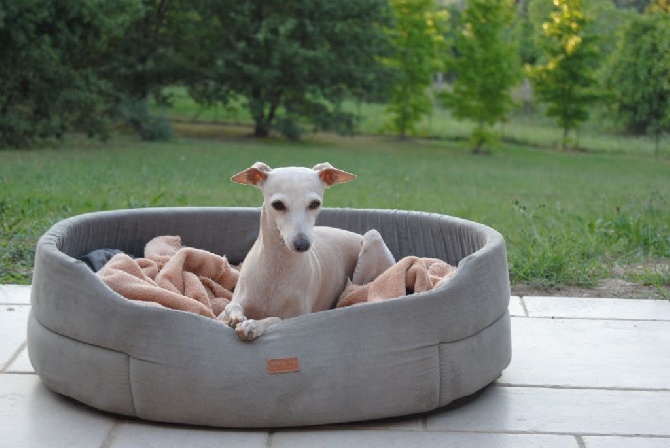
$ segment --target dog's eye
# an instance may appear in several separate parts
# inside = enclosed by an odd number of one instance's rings
[[[318,200],[314,200],[312,201],[311,201],[308,207],[311,210],[315,210],[319,208],[321,204],[322,203]]]
[[[278,211],[282,211],[286,209],[286,207],[284,203],[282,201],[278,200],[271,203],[271,204],[274,209]]]

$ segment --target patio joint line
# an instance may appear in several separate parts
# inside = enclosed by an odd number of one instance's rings
[[[637,387],[625,387],[587,386],[575,386],[553,385],[544,385],[518,384],[498,382],[493,384],[496,386],[508,388],[539,388],[544,389],[567,390],[599,390],[608,391],[653,392],[670,392],[670,388],[659,388]]]
[[[580,437],[610,437],[633,438],[661,439],[666,440],[670,440],[670,435],[663,434],[621,433],[603,433],[551,431],[545,431],[501,430],[483,430],[461,429],[429,429],[428,432],[473,434],[494,434],[517,435],[550,435]]]
[[[121,430],[121,426],[122,422],[118,419],[115,419],[114,423],[105,437],[100,446],[100,448],[110,448],[113,444],[118,435]]]
[[[605,317],[589,317],[567,316],[525,316],[532,319],[553,320],[574,320],[597,321],[612,321],[635,322],[669,322],[670,324],[670,319],[636,318],[627,318]],[[523,316],[511,316],[514,317],[525,317]]]
[[[0,374],[2,374],[6,373],[10,366],[15,362],[27,345],[27,341],[24,341],[10,356],[8,360],[0,369]]]
[[[526,303],[524,299],[524,296],[519,296],[520,301],[525,317],[530,317],[529,312],[527,308]]]

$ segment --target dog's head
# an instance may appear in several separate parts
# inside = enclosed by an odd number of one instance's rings
[[[311,169],[299,167],[289,167],[273,169],[261,162],[257,162],[249,168],[233,176],[230,180],[241,184],[257,186],[262,192],[264,197],[263,209],[270,222],[274,222],[286,246],[295,252],[305,252],[312,246],[312,231],[317,217],[321,209],[325,189],[333,185],[353,180],[356,176],[333,167],[328,163],[322,163],[315,166]]]

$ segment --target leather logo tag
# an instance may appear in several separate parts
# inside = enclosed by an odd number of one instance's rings
[[[291,373],[300,371],[300,366],[298,357],[291,357],[289,358],[279,358],[269,359],[267,362],[267,370],[269,374]]]

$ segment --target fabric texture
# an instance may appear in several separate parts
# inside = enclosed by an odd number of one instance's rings
[[[232,293],[239,276],[239,271],[230,265],[225,257],[214,254],[205,250],[182,246],[180,236],[160,236],[149,241],[145,248],[144,258],[133,258],[123,253],[116,254],[95,274],[109,287],[127,299],[156,303],[171,309],[192,312],[207,317],[214,318],[222,312],[232,297]]]
[[[456,269],[448,281],[424,292],[417,292],[401,299],[359,304],[288,319],[270,328],[262,337],[250,343],[239,342],[234,331],[218,321],[199,314],[140,304],[116,294],[78,258],[98,248],[117,248],[130,256],[143,257],[146,244],[157,236],[180,235],[182,247],[200,248],[214,254],[225,254],[231,266],[241,262],[257,236],[260,211],[256,208],[157,208],[90,213],[56,223],[37,243],[28,334],[29,357],[38,375],[49,388],[98,409],[154,421],[225,427],[276,427],[314,425],[375,419],[429,411],[471,394],[495,380],[511,360],[511,331],[508,307],[510,293],[504,237],[484,225],[444,215],[390,210],[323,209],[317,223],[361,233],[377,228],[397,261],[409,256],[441,259]],[[267,365],[289,359],[300,368],[284,373],[272,373]],[[187,282],[172,281],[174,288],[181,293]]]
[[[446,284],[456,272],[456,268],[439,259],[429,258],[421,258],[414,256],[408,256],[393,265],[371,282],[364,285],[359,285],[349,282],[340,297],[336,305],[337,308],[368,302],[375,302],[404,297],[411,294],[425,292]]]

